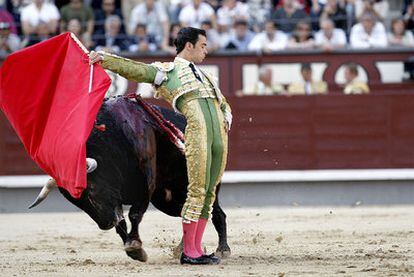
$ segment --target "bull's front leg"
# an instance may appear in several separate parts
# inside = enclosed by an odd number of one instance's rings
[[[126,242],[128,237],[127,226],[125,219],[122,219],[116,226],[116,231],[121,238],[124,244],[124,246]]]
[[[156,166],[156,160],[154,140],[149,139],[145,145],[148,147],[141,147],[148,151],[141,158],[139,162],[141,169],[144,174],[145,182],[138,194],[137,203],[131,206],[129,213],[129,218],[131,222],[131,230],[128,236],[127,241],[125,244],[125,250],[128,256],[138,261],[146,262],[148,258],[147,254],[142,247],[142,242],[139,235],[139,225],[148,207],[150,200],[155,188]]]
[[[149,202],[148,200],[146,203],[141,203],[141,205],[133,205],[130,209],[129,214],[129,218],[131,222],[131,230],[127,237],[126,242],[124,243],[126,254],[130,257],[135,260],[140,260],[138,261],[146,262],[148,258],[147,254],[142,247],[142,242],[139,235],[139,225],[148,206]]]
[[[222,258],[226,258],[230,256],[231,252],[231,250],[228,244],[227,239],[227,232],[226,215],[220,206],[218,198],[218,196],[221,184],[220,183],[217,187],[216,194],[217,196],[214,203],[213,202],[212,221],[214,226],[218,234],[219,239],[218,246],[215,253],[218,256]]]
[[[131,222],[131,230],[128,235],[126,243],[124,244],[127,255],[133,259],[146,262],[148,258],[147,254],[142,247],[142,242],[139,235],[139,225],[142,220],[143,216],[147,209],[152,195],[155,189],[156,167],[156,145],[155,136],[151,128],[147,128],[138,135],[134,134],[135,138],[133,141],[136,153],[140,153],[138,163],[140,169],[143,173],[145,180],[143,184],[141,184],[140,189],[137,194],[136,203],[131,206],[129,213],[129,218]]]

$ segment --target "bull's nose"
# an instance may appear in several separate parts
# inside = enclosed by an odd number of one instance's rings
[[[108,230],[112,228],[116,225],[116,224],[115,220],[114,222],[107,224],[100,224],[98,225],[101,230]]]

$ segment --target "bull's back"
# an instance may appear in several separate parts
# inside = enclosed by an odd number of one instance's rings
[[[123,204],[133,204],[141,193],[144,185],[144,174],[139,168],[137,154],[133,146],[133,140],[138,136],[142,135],[143,130],[147,125],[144,111],[135,106],[132,102],[122,97],[116,97],[104,101],[97,116],[96,123],[99,127],[93,129],[87,143],[87,155],[97,160],[98,164],[98,168],[92,173],[88,175],[88,181],[114,188],[115,192],[120,190]]]

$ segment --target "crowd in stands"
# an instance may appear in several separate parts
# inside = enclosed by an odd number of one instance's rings
[[[271,67],[267,65],[260,66],[258,72],[258,80],[253,88],[248,88],[244,91],[239,91],[235,93],[239,96],[248,95],[303,95],[328,94],[328,82],[315,80],[313,74],[311,63],[302,63],[300,69],[301,81],[291,83],[287,85],[280,84],[274,78],[274,74]],[[348,63],[344,65],[344,78],[345,82],[343,85],[343,94],[365,94],[370,92],[368,84],[359,78],[359,72],[358,65],[354,63]]]
[[[134,52],[161,51],[175,54],[174,40],[181,26],[189,26],[206,29],[208,36],[208,50],[212,52],[219,50],[259,51],[268,52],[287,49],[322,49],[326,51],[347,47],[354,48],[367,48],[401,46],[414,47],[414,1],[405,0],[401,16],[392,20],[391,26],[387,28],[384,23],[389,11],[388,0],[250,0],[246,1],[228,0],[62,0],[0,0],[0,55],[6,55],[23,47],[29,46],[66,31],[74,32],[87,48],[117,53],[125,51]]]

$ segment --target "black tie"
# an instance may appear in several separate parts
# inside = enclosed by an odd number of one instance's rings
[[[201,82],[202,82],[202,80],[199,74],[195,68],[194,64],[190,63],[189,66],[192,70],[196,78]]]

